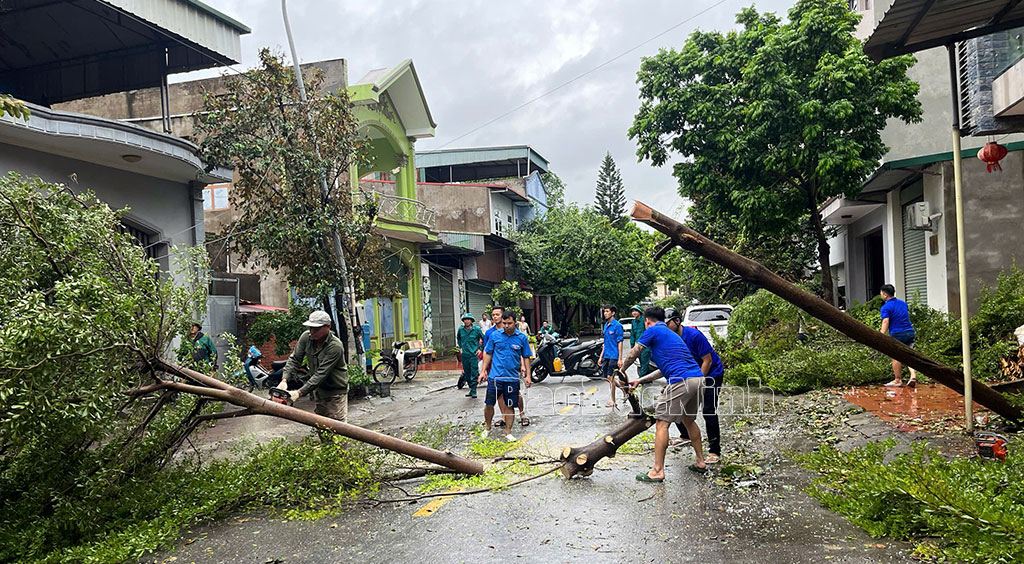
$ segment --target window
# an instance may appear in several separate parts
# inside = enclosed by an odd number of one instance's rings
[[[688,317],[688,321],[699,321],[703,322],[712,321],[728,321],[732,313],[728,310],[724,309],[701,309],[697,310],[691,311]]]
[[[120,227],[120,231],[125,234],[130,235],[148,258],[156,260],[160,254],[163,247],[162,242],[156,240],[156,234],[150,232],[138,227],[123,222]]]
[[[230,184],[214,184],[206,186],[203,190],[204,211],[211,211],[224,210],[230,207],[228,195]]]

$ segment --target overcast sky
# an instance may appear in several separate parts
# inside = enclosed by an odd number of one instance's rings
[[[411,0],[368,2],[361,0],[291,0],[287,9],[301,62],[340,58],[348,60],[350,82],[355,82],[371,69],[394,66],[406,58],[413,59],[436,125],[436,138],[417,141],[417,150],[465,147],[528,144],[551,162],[551,168],[567,183],[567,199],[592,204],[597,171],[606,152],[610,152],[621,170],[629,202],[637,198],[676,216],[682,203],[669,165],[659,168],[637,161],[635,143],[626,135],[638,107],[636,75],[642,57],[654,54],[661,48],[680,48],[693,30],[731,30],[736,12],[752,0],[569,1]],[[259,48],[266,46],[288,53],[279,0],[207,0],[208,4],[250,26],[252,33],[242,37],[242,68],[254,66]],[[502,119],[464,137],[471,130],[581,74],[594,71]],[[785,14],[794,0],[757,0],[757,9]],[[178,81],[212,73],[175,76]],[[620,55],[614,62],[592,70]]]

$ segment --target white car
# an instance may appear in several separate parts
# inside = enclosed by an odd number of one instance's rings
[[[716,332],[720,338],[726,338],[729,320],[733,310],[733,306],[726,304],[716,304],[714,305],[695,305],[687,308],[683,317],[683,325],[695,327],[702,332],[709,342],[713,343],[712,330]]]

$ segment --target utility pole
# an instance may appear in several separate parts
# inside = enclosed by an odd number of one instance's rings
[[[349,304],[336,303],[335,307],[347,320],[339,319],[339,323],[347,323],[349,327],[348,335],[351,342],[350,350],[356,351],[357,363],[361,368],[365,368],[365,352],[362,347],[361,329],[355,312],[354,289],[352,285],[342,247],[340,236],[335,228],[331,234],[333,250],[335,254],[341,274],[344,298]],[[287,13],[286,0],[281,0],[281,5],[284,25],[292,57],[303,114],[307,120],[306,105],[308,100]],[[329,189],[325,178],[321,175],[320,182],[321,198],[325,201],[329,198]],[[321,161],[319,149],[314,137],[313,141],[316,158]]]

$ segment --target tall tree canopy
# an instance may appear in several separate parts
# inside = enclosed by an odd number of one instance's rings
[[[512,260],[521,268],[525,281],[531,285],[536,293],[553,296],[560,327],[564,330],[579,306],[610,303],[626,307],[647,297],[653,289],[655,274],[651,258],[650,238],[632,223],[621,229],[611,229],[607,220],[595,211],[574,206],[554,207],[544,215],[528,223],[515,236],[516,245]]]
[[[626,199],[621,175],[609,151],[604,158],[600,167],[596,184],[595,207],[599,214],[608,219],[612,226],[618,228],[626,224],[627,220],[625,216]]]
[[[744,9],[737,15],[738,31],[693,33],[680,51],[666,50],[643,60],[638,76],[641,104],[629,133],[638,143],[638,156],[661,166],[673,152],[685,157],[673,166],[683,197],[702,200],[707,219],[713,223],[738,225],[740,241],[753,244],[766,234],[780,235],[799,245],[805,228],[813,234],[824,296],[832,302],[833,292],[826,231],[817,208],[832,196],[854,197],[887,150],[879,134],[891,117],[910,122],[920,121],[921,108],[916,96],[919,86],[905,76],[915,59],[909,55],[874,63],[863,54],[861,41],[852,36],[860,17],[843,0],[799,0],[789,13],[789,22],[784,24],[773,14],[760,14],[753,8]],[[766,242],[777,245],[778,237],[769,237]]]
[[[353,199],[348,177],[351,165],[362,155],[356,120],[345,92],[323,92],[323,73],[317,69],[305,77],[309,100],[301,103],[293,69],[263,48],[260,67],[227,79],[225,95],[207,96],[196,126],[203,158],[208,162],[235,167],[235,179],[231,193],[231,204],[237,215],[227,230],[231,246],[244,262],[281,270],[300,295],[325,300],[329,295],[340,297],[346,277],[351,277],[358,297],[395,294],[397,278],[385,267],[383,238],[372,230],[377,210],[373,197]],[[339,233],[348,268],[344,268],[332,250],[333,233]],[[321,190],[321,180],[326,180],[327,192]]]

